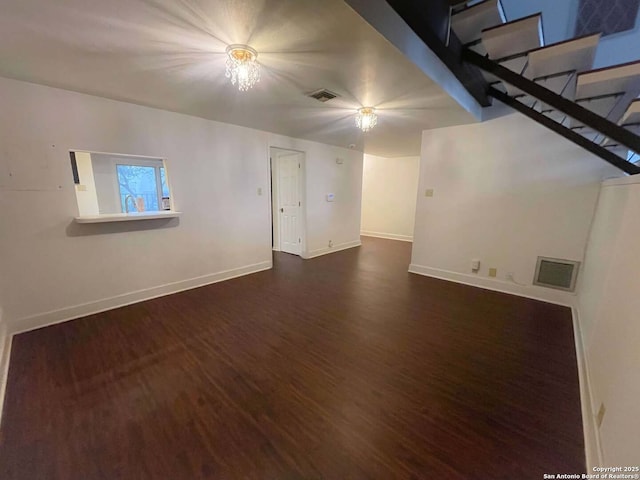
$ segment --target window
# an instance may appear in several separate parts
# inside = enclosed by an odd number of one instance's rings
[[[71,156],[75,163],[77,173],[74,172],[74,182],[78,182],[76,188],[76,198],[80,217],[148,212],[171,211],[174,205],[170,189],[170,172],[164,158],[83,151],[72,151]]]
[[[638,11],[640,4],[640,0],[580,0],[578,8],[575,33],[575,37],[596,33],[602,33],[603,37],[617,33],[627,31],[635,28]]]
[[[118,183],[121,212],[142,211],[150,211],[169,210],[168,202],[163,202],[163,198],[169,199],[169,191],[166,179],[165,167],[161,166],[153,166],[138,164],[117,164],[116,167]]]

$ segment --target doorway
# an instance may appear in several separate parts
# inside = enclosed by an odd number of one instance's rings
[[[304,243],[302,188],[303,183],[304,153],[297,151],[271,147],[270,152],[272,207],[272,242],[273,250],[296,255],[301,255]]]

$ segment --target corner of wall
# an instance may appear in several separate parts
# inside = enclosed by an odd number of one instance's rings
[[[594,467],[603,465],[602,451],[601,449],[599,431],[596,425],[595,418],[593,411],[593,397],[588,363],[580,321],[579,307],[576,305],[572,307],[572,313],[575,345],[579,379],[581,406],[583,426],[587,472],[592,472]]]

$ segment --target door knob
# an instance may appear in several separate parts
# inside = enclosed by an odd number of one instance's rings
[[[282,209],[281,207],[280,212],[283,213],[284,211],[283,207]]]

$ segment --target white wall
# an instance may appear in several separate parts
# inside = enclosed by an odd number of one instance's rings
[[[364,160],[362,196],[362,218],[361,233],[364,235],[409,241],[413,239],[418,183],[420,168],[420,157],[410,157],[388,158],[369,155],[364,155]]]
[[[640,179],[631,177],[604,182],[588,246],[582,281],[578,296],[579,302],[579,314],[589,373],[592,398],[592,412],[597,413],[602,402],[606,410],[600,430],[601,453],[606,466],[637,465],[640,451],[640,316],[640,217],[638,213],[640,205]]]
[[[93,153],[91,156],[95,186],[98,202],[100,214],[108,214],[121,213],[122,209],[120,203],[118,184],[116,178],[116,159],[108,155],[104,155]],[[135,208],[130,200],[129,205],[132,210]]]
[[[411,271],[469,283],[562,303],[574,303],[574,295],[532,285],[537,256],[545,256],[582,261],[600,185],[601,179],[621,173],[601,160],[519,114],[512,115],[478,124],[423,131],[421,168]],[[481,259],[482,267],[478,274],[471,273],[471,259]],[[488,278],[489,267],[498,268],[498,278]],[[517,284],[507,281],[506,275],[513,272]],[[427,189],[435,189],[431,199],[422,194]]]
[[[18,331],[157,295],[271,267],[271,242],[268,147],[275,146],[305,151],[307,168],[306,209],[308,220],[306,252],[308,256],[326,253],[329,238],[337,245],[359,245],[362,153],[207,120],[66,91],[0,78],[0,266],[0,303],[12,331]],[[132,154],[167,158],[176,209],[185,213],[180,219],[105,225],[77,225],[71,221],[78,212],[68,153],[72,149]],[[340,201],[327,205],[323,194],[334,190]],[[345,158],[345,165],[336,166],[335,157]]]
[[[275,135],[269,135],[269,145],[278,148],[305,152],[303,168],[306,181],[303,188],[306,204],[303,199],[302,209],[306,214],[306,231],[302,257],[310,258],[342,249],[360,245],[360,227],[363,156],[361,152]],[[326,202],[326,193],[335,193],[335,202]],[[338,158],[343,159],[343,164],[335,163]],[[328,247],[329,241],[333,242],[333,247]]]

